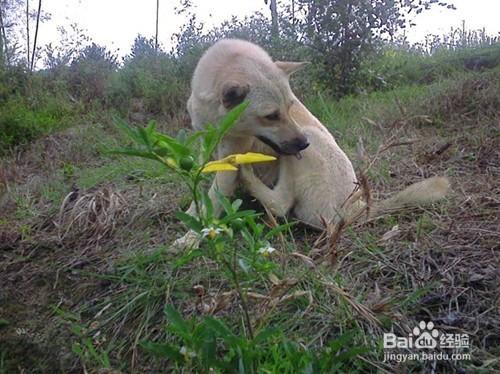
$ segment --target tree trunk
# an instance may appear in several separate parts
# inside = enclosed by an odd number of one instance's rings
[[[38,10],[37,15],[36,26],[34,39],[32,55],[31,60],[30,71],[33,71],[35,58],[37,44],[37,40],[39,28],[39,23],[41,10],[42,0],[39,0]]]
[[[278,38],[279,36],[279,25],[278,20],[277,1],[275,0],[270,0],[270,9],[271,13],[272,25],[271,33],[273,38]]]
[[[0,4],[0,39],[2,39],[0,43],[1,46],[0,51],[1,56],[3,59],[4,64],[8,64],[9,63],[8,46],[7,38],[3,17],[3,10],[1,6],[1,1]]]
[[[30,38],[29,19],[29,0],[26,0],[26,39],[27,45],[26,43],[27,63],[27,68],[31,67],[30,66],[30,49],[31,51],[30,44]]]
[[[159,0],[157,0],[156,5],[156,24],[155,41],[155,51],[157,54],[158,50],[158,34],[159,16]]]
[[[5,64],[4,42],[4,38],[3,31],[4,33],[3,21],[1,5],[1,2],[0,5],[0,68],[4,66]]]
[[[3,21],[3,13],[2,4],[0,1],[0,39],[3,39],[2,40],[1,44],[3,48],[0,50],[0,54],[1,54],[3,59],[3,63],[6,65],[10,62],[9,55],[9,43],[7,43],[7,33],[5,30],[5,25]]]

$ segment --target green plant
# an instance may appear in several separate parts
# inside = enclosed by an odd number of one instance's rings
[[[91,45],[84,48],[80,53],[72,62],[69,69],[69,81],[73,94],[80,98],[86,105],[97,102],[105,99],[105,93],[108,86],[112,72],[117,68],[117,57],[105,48],[93,43]]]
[[[35,101],[30,102],[27,98],[19,96],[11,96],[5,103],[1,103],[0,118],[0,153],[6,150],[10,147],[22,144],[26,144],[39,136],[50,132],[60,128],[65,125],[66,120],[72,113],[72,109],[57,99],[41,96]]]
[[[83,363],[88,363],[97,364],[99,368],[111,368],[109,357],[107,352],[96,347],[92,339],[92,338],[86,336],[82,328],[73,325],[72,332],[80,338],[81,342],[74,342],[71,347],[73,352],[78,356]]]
[[[368,350],[361,347],[353,347],[353,333],[347,333],[331,341],[320,352],[313,352],[286,338],[279,329],[269,327],[261,330],[255,337],[250,338],[236,334],[225,324],[221,320],[210,317],[206,317],[199,321],[193,319],[185,320],[176,309],[168,305],[164,310],[170,324],[165,328],[180,340],[181,348],[178,344],[145,342],[141,344],[143,348],[161,358],[168,358],[179,367],[198,372],[226,372],[253,373],[257,372],[274,373],[319,372],[357,372],[356,365],[350,360]]]
[[[146,128],[132,128],[122,121],[117,124],[141,147],[115,150],[111,152],[147,158],[160,162],[180,176],[191,192],[196,211],[195,216],[182,212],[177,212],[177,218],[202,238],[203,250],[195,250],[187,255],[192,259],[201,256],[207,256],[223,264],[235,286],[242,303],[247,331],[251,338],[253,335],[253,328],[250,322],[245,292],[241,284],[253,280],[272,270],[273,264],[265,260],[265,255],[273,250],[268,242],[271,237],[287,229],[289,225],[279,226],[268,232],[264,232],[264,225],[256,222],[257,214],[251,210],[240,210],[242,200],[230,201],[222,195],[218,195],[218,201],[224,209],[226,215],[221,218],[216,216],[211,200],[200,188],[201,182],[207,179],[204,172],[218,144],[227,131],[232,127],[248,104],[244,103],[235,108],[216,126],[209,125],[205,131],[195,133],[189,137],[182,131],[176,139],[156,132],[154,123],[150,123]],[[201,151],[197,159],[193,150],[195,142],[201,138]]]
[[[235,333],[221,321],[212,317],[207,317],[200,321],[185,321],[173,306],[166,306],[165,312],[169,322],[167,329],[180,339],[180,344],[144,342],[143,347],[188,369],[209,372],[212,367],[224,371],[255,372],[258,366],[280,367],[274,360],[287,352],[293,355],[301,354],[304,358],[304,365],[333,368],[349,359],[350,355],[340,355],[340,361],[313,354],[286,340],[283,335],[261,323],[255,323],[250,317],[250,306],[248,302],[248,290],[258,290],[260,285],[278,267],[270,258],[274,249],[269,242],[274,236],[289,229],[290,224],[279,225],[271,229],[259,222],[257,213],[251,210],[241,210],[242,200],[231,201],[218,193],[217,198],[224,210],[222,217],[217,216],[211,200],[201,187],[207,179],[207,172],[222,170],[237,170],[237,164],[268,160],[269,156],[255,154],[231,155],[221,160],[209,162],[222,137],[236,122],[248,104],[244,103],[235,108],[216,126],[208,125],[206,130],[188,136],[182,132],[175,138],[156,132],[154,123],[150,123],[146,128],[140,127],[135,128],[118,119],[117,124],[134,142],[134,146],[110,151],[113,153],[146,158],[160,162],[174,172],[189,188],[196,210],[195,216],[179,211],[176,216],[199,237],[200,245],[198,249],[190,248],[176,260],[178,267],[200,257],[204,257],[219,264],[224,270],[222,274],[228,279],[236,294],[241,308],[242,333]],[[354,356],[358,354],[358,349],[349,352]],[[279,343],[280,351],[276,351],[275,343]],[[196,153],[197,144],[202,151]]]

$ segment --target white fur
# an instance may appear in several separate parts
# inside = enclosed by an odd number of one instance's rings
[[[336,221],[342,213],[343,205],[355,188],[357,181],[352,164],[328,130],[307,109],[295,96],[289,86],[289,75],[304,64],[293,62],[274,62],[262,48],[243,40],[221,40],[208,49],[199,61],[192,79],[192,92],[188,102],[188,109],[194,129],[201,130],[208,123],[217,123],[228,111],[222,99],[225,86],[235,86],[248,87],[246,99],[251,103],[238,122],[219,145],[217,153],[218,159],[233,153],[243,153],[250,151],[274,154],[273,150],[256,138],[261,135],[281,146],[298,137],[306,137],[310,146],[301,152],[302,158],[298,159],[293,155],[279,155],[279,161],[259,166],[257,176],[251,166],[243,167],[240,174],[245,188],[276,215],[283,216],[292,211],[296,218],[314,227],[322,228],[322,221]],[[215,198],[216,189],[227,197],[233,193],[239,182],[238,172],[218,172],[209,193],[217,213],[220,209]],[[425,200],[426,188],[435,188],[435,183],[428,183],[410,191],[404,191],[395,198],[382,203],[373,211],[382,212],[401,204],[404,199],[406,205]],[[280,111],[280,121],[267,122],[264,117],[272,111]],[[179,246],[186,245],[188,235],[176,242]],[[442,196],[441,190],[428,196]],[[194,204],[188,212],[194,214]],[[447,180],[439,186],[449,185]],[[268,187],[275,182],[274,188]]]

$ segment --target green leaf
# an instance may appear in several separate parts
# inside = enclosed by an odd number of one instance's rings
[[[213,212],[214,212],[213,208],[213,204],[209,196],[208,197],[208,193],[203,193],[201,196],[202,203],[205,208],[206,217],[210,218],[213,217]]]
[[[267,327],[262,331],[253,339],[253,343],[257,345],[263,343],[273,336],[277,335],[282,331],[278,328],[274,327]]]
[[[115,116],[113,119],[116,126],[118,127],[125,133],[133,140],[137,143],[141,143],[141,138],[135,129],[128,125],[124,120],[120,118]]]
[[[244,211],[239,211],[235,213],[224,216],[220,221],[220,223],[225,224],[229,223],[230,221],[235,219],[238,218],[245,218],[256,215],[254,210],[242,210]]]
[[[231,204],[228,198],[223,195],[217,190],[215,191],[216,197],[219,202],[223,207],[225,212],[229,215],[233,213],[233,209]]]
[[[154,136],[155,140],[164,142],[172,151],[175,155],[179,157],[191,155],[191,152],[189,148],[180,143],[175,139],[169,136],[163,134],[157,133],[155,133]]]
[[[280,225],[270,230],[264,237],[265,239],[269,239],[281,232],[287,231],[288,229],[296,224],[296,222],[292,222],[290,223],[285,223],[287,224]]]
[[[182,129],[179,130],[176,136],[176,139],[178,143],[182,144],[186,144],[187,138],[188,140],[186,130],[182,128]]]
[[[202,323],[199,327],[203,327],[202,332],[199,337],[196,338],[199,353],[206,373],[211,372],[210,368],[218,367],[222,369],[229,369],[226,364],[222,361],[218,359],[217,352],[217,344],[216,337],[214,333],[211,329],[206,328],[206,325]],[[225,373],[229,370],[224,370]]]
[[[139,135],[141,137],[142,143],[149,149],[147,150],[152,150],[152,140],[149,135],[146,129],[141,127],[140,126],[137,130]]]
[[[232,204],[232,208],[234,212],[238,211],[238,210],[241,206],[242,205],[242,201],[241,199],[237,199],[235,200],[234,200]]]
[[[352,342],[355,332],[351,330],[345,333],[339,337],[332,341],[328,343],[328,347],[331,349],[331,353],[334,354],[344,347],[349,345]]]
[[[84,352],[80,344],[78,343],[73,343],[72,345],[72,349],[73,353],[77,354],[78,356],[82,357]]]
[[[150,120],[146,128],[148,135],[151,135],[155,133],[156,126],[156,122],[154,120]]]
[[[217,129],[212,125],[208,125],[203,133],[202,144],[202,148],[203,164],[209,161],[217,145],[217,141],[216,137]]]
[[[245,259],[241,258],[238,259],[238,264],[241,269],[247,274],[249,273],[250,267],[248,263],[247,263]]]
[[[198,250],[191,250],[184,253],[179,257],[176,257],[176,258],[172,265],[174,270],[182,267],[191,262],[195,259],[201,257],[202,257],[206,254],[200,250],[196,249]]]
[[[364,347],[354,347],[347,350],[347,351],[340,354],[335,357],[336,360],[345,362],[350,360],[353,358],[371,351],[368,348]]]
[[[185,145],[189,147],[197,140],[201,137],[205,135],[205,132],[203,131],[198,131],[188,136],[184,143]]]
[[[237,121],[243,112],[248,106],[250,102],[245,101],[234,108],[229,112],[225,115],[216,127],[210,126],[206,127],[206,132],[204,138],[204,146],[203,148],[204,162],[207,162],[211,157],[217,146],[220,142],[226,133],[237,123]]]
[[[158,161],[158,157],[154,155],[155,154],[149,151],[144,151],[133,148],[122,148],[120,149],[114,149],[107,151],[106,152],[106,153],[113,154],[119,154],[123,155],[132,156],[156,160]]]
[[[228,344],[230,348],[236,348],[240,346],[240,339],[221,321],[212,317],[207,316],[204,321],[206,325]]]
[[[141,342],[140,345],[142,348],[159,357],[164,358],[168,358],[180,363],[184,362],[184,356],[180,353],[178,348],[170,344],[166,343],[156,343],[147,341],[145,342]]]
[[[165,314],[170,322],[169,329],[177,333],[182,337],[186,339],[190,334],[190,326],[183,318],[177,310],[171,305],[166,305],[164,311]]]
[[[243,230],[242,229],[241,234],[247,243],[249,248],[251,248],[255,247],[255,240],[253,236],[247,231],[249,230]]]
[[[177,211],[179,212],[176,212],[176,218],[183,222],[187,227],[197,232],[199,232],[203,229],[203,225],[201,223],[197,218],[186,213],[181,211]]]
[[[0,318],[0,328],[2,328],[9,325],[9,324],[8,320],[4,319],[5,318]]]
[[[218,126],[219,131],[217,135],[221,138],[234,126],[241,115],[244,111],[250,104],[247,100],[243,102],[234,108],[223,118]]]
[[[153,148],[152,153],[153,153],[159,156],[164,157],[169,156],[172,154],[170,149],[162,148]]]

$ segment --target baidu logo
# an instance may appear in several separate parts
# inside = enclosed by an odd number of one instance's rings
[[[468,334],[452,334],[440,332],[435,326],[433,322],[420,321],[412,330],[407,337],[402,337],[392,333],[384,333],[383,339],[384,355],[384,362],[392,361],[401,362],[413,360],[418,360],[422,361],[429,360],[471,360],[470,353],[462,351],[470,349],[470,342]],[[446,349],[452,349],[453,351],[446,351]]]
[[[399,337],[392,333],[384,333],[384,348],[388,349],[395,348],[406,348],[429,349],[433,349],[437,347],[438,343],[439,331],[434,328],[434,323],[422,321],[417,326],[413,328],[412,333],[410,333],[408,337]]]
[[[414,327],[413,332],[414,342],[415,348],[422,349],[433,349],[437,347],[439,334],[438,330],[434,328],[433,322],[426,323],[422,320],[417,327]],[[412,335],[410,333],[410,338]]]

